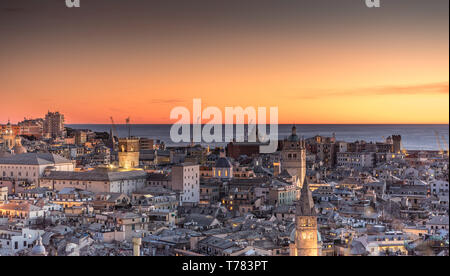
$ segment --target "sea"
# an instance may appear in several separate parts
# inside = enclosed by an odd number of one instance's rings
[[[449,138],[449,124],[439,125],[410,125],[395,125],[391,124],[387,125],[361,125],[311,124],[296,124],[297,132],[298,137],[310,138],[316,135],[329,136],[335,135],[338,141],[354,142],[363,140],[367,142],[383,142],[384,139],[392,135],[402,135],[402,146],[408,150],[448,150]],[[162,141],[168,146],[178,146],[186,143],[174,143],[170,137],[170,131],[173,125],[165,124],[134,124],[130,125],[115,125],[118,137],[127,137],[131,132],[131,136],[148,138]],[[109,124],[80,124],[76,125],[66,125],[74,129],[88,129],[97,132],[110,132],[112,126]],[[278,136],[280,141],[291,134],[292,125],[280,125],[278,127]],[[239,132],[235,125],[234,137],[247,137],[247,127],[246,125],[243,132]],[[226,143],[214,143],[200,143],[214,147],[221,147],[226,145]],[[223,126],[223,135],[225,135],[225,126]]]

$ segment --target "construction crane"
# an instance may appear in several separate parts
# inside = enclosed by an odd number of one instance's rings
[[[113,117],[111,115],[110,119],[112,124],[112,140],[114,145],[113,146],[114,151],[116,148],[116,144],[117,140],[116,142],[117,132],[116,125],[115,125]]]
[[[439,155],[443,156],[444,152],[442,148],[438,131],[435,131],[435,134],[438,147],[439,151]]]
[[[449,145],[447,142],[446,138],[443,134],[442,139],[442,141],[444,145],[447,150],[447,153],[446,154],[448,158],[450,156],[450,152]]]

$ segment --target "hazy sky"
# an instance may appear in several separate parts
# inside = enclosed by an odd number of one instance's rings
[[[0,0],[0,124],[10,118],[14,122],[27,117],[41,117],[49,110],[63,112],[69,123],[107,123],[112,115],[120,124],[130,115],[133,123],[169,123],[170,110],[176,106],[192,107],[192,98],[202,98],[204,106],[279,106],[280,123],[449,123],[449,0],[382,0],[382,8],[369,10],[361,0],[81,0],[81,8],[66,9],[64,0]]]

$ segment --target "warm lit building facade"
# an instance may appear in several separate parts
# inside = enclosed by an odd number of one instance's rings
[[[140,154],[139,149],[139,141],[141,141],[137,138],[122,138],[120,139],[119,140],[119,150],[118,154],[119,162],[119,167],[122,168],[128,169],[133,168],[135,168],[139,166],[139,158]]]
[[[307,182],[306,181],[302,188],[299,202],[297,203],[296,210],[295,225],[296,223],[294,242],[290,246],[290,256],[318,256],[320,252],[320,249],[318,241],[318,233],[317,216],[313,199],[312,200],[312,195]]]

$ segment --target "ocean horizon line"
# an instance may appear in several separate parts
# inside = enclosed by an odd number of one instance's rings
[[[382,125],[391,126],[399,125],[424,126],[428,125],[433,126],[445,126],[445,125],[449,126],[449,123],[378,123],[374,124],[362,123],[349,124],[329,123],[306,124],[292,123],[281,123],[277,125],[284,125],[282,126],[291,125],[299,125],[297,126],[306,125],[304,126],[311,125],[322,125],[327,126],[325,125],[344,126],[359,126],[357,125],[366,126],[384,126]],[[67,123],[66,126],[70,126],[91,125],[111,125],[111,123]],[[165,126],[170,125],[174,125],[171,123],[135,123],[129,125],[163,125]],[[249,125],[247,124],[220,124],[223,125]],[[197,124],[181,124],[184,125],[199,125]],[[126,124],[114,124],[117,125],[128,125]],[[203,123],[200,125],[205,125],[209,123]],[[270,125],[269,123],[265,125]]]

